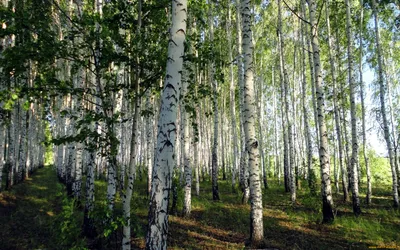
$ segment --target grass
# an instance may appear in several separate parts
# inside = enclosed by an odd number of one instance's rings
[[[54,234],[54,221],[57,215],[62,209],[61,204],[62,186],[58,182],[53,172],[50,168],[43,168],[36,171],[34,175],[27,179],[21,184],[15,186],[9,191],[5,191],[0,194],[0,249],[6,249],[57,248],[56,242],[52,241]]]
[[[373,189],[373,204],[369,206],[362,202],[362,215],[357,218],[353,216],[351,204],[342,202],[342,195],[334,194],[336,218],[333,224],[321,224],[322,218],[320,196],[312,196],[304,185],[297,195],[298,201],[294,207],[290,202],[290,194],[284,192],[283,188],[273,179],[263,194],[264,208],[264,226],[266,242],[270,248],[285,249],[365,249],[373,247],[400,248],[400,212],[392,208],[391,186],[380,186]],[[93,244],[79,235],[82,218],[82,208],[77,208],[72,201],[65,198],[63,188],[58,182],[51,167],[38,170],[28,181],[0,194],[0,249],[30,249],[34,248],[63,249],[89,247],[93,248],[118,249],[121,237],[121,224],[116,224],[116,228],[108,238],[103,235],[107,227],[103,226],[105,212],[101,209],[105,201],[106,185],[104,181],[96,181],[96,212],[99,237],[97,244]],[[243,249],[249,234],[249,221],[250,205],[241,205],[241,193],[232,193],[230,182],[220,180],[219,187],[221,201],[217,202],[212,201],[211,182],[202,182],[200,196],[193,195],[191,216],[187,218],[170,215],[168,245],[170,249]],[[136,180],[132,203],[132,244],[135,249],[144,248],[146,231],[148,202],[146,193],[147,185],[145,181]],[[121,202],[117,196],[116,218],[121,215]],[[178,212],[182,209],[182,191],[179,191]],[[360,200],[364,201],[366,197],[362,196]]]

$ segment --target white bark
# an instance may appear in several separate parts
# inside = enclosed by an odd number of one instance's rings
[[[8,137],[7,160],[6,165],[8,169],[7,170],[8,174],[7,179],[7,183],[6,188],[9,188],[8,189],[12,187],[14,183],[14,178],[15,158],[15,132],[16,126],[15,121],[17,118],[16,106],[11,111],[10,123],[8,127]]]
[[[314,175],[313,177],[312,156],[312,144],[311,137],[307,107],[306,103],[306,97],[307,83],[306,74],[305,76],[306,70],[305,52],[306,51],[302,50],[302,70],[301,68],[302,74],[302,100],[304,124],[304,136],[306,140],[307,156],[307,161],[306,163],[308,175],[307,174],[309,188],[313,188]],[[305,34],[306,34],[304,25],[303,21],[301,24],[301,41],[304,46],[305,43]],[[306,13],[305,8],[305,1],[303,0],[301,2],[302,11],[303,17]]]
[[[189,119],[189,115],[184,108],[186,104],[187,100],[185,95],[187,94],[188,82],[188,78],[182,76],[182,97],[185,99],[180,103],[183,107],[182,111],[183,137],[184,150],[183,151],[184,178],[185,181],[184,186],[184,194],[183,211],[183,215],[186,216],[190,215],[191,211],[191,196],[192,174],[192,168],[190,160],[190,145],[189,124],[190,120]],[[187,71],[190,65],[186,65],[187,68],[183,71]],[[187,76],[187,72],[183,72],[183,76]]]
[[[252,32],[251,5],[250,0],[242,0],[241,4],[242,26],[243,49],[244,61],[244,92],[241,93],[244,95],[244,127],[246,142],[246,147],[249,159],[250,187],[251,212],[250,219],[250,240],[252,245],[259,246],[264,237],[263,226],[263,213],[261,185],[259,171],[259,157],[258,142],[256,138],[256,123],[257,117],[255,92],[254,88],[253,63],[253,49]]]
[[[394,207],[399,207],[399,204],[397,175],[394,161],[396,160],[393,156],[393,152],[392,143],[390,139],[389,127],[389,123],[387,117],[386,111],[385,92],[385,85],[383,73],[382,54],[380,42],[380,38],[378,22],[378,16],[376,2],[375,0],[372,0],[373,13],[374,17],[375,31],[375,39],[377,52],[376,53],[377,58],[378,62],[378,81],[380,88],[381,115],[382,119],[384,134],[385,139],[389,157],[392,174],[392,192],[394,203]]]
[[[336,71],[334,57],[332,53],[332,41],[330,31],[329,7],[329,1],[327,0],[326,5],[326,15],[327,25],[328,41],[328,45],[330,64],[330,68],[332,77],[333,91],[333,97],[334,113],[335,125],[336,135],[338,143],[339,166],[342,174],[342,180],[343,198],[346,202],[349,198],[348,190],[347,173],[346,169],[344,168],[343,157],[343,152],[342,137],[340,127],[340,116],[339,109],[337,101],[337,96],[338,96],[336,88],[337,87],[336,82]]]
[[[289,131],[290,131],[288,123],[288,117],[287,112],[288,114],[287,91],[287,73],[285,69],[284,54],[284,44],[282,36],[282,5],[280,0],[278,0],[278,38],[279,60],[280,73],[281,93],[281,100],[282,108],[281,112],[282,124],[284,156],[284,175],[285,191],[287,192],[291,190],[290,181],[290,173],[289,173],[291,165],[289,155],[290,155],[289,144],[289,136],[290,138]],[[291,198],[295,198],[292,193],[291,194]]]
[[[312,39],[313,59],[315,75],[315,81],[317,104],[319,135],[319,149],[321,173],[321,179],[322,185],[321,189],[322,193],[323,209],[323,221],[326,222],[334,220],[333,207],[333,202],[331,189],[330,170],[330,164],[327,132],[325,120],[325,115],[324,92],[322,78],[319,41],[316,14],[317,6],[314,0],[308,0],[310,16],[310,21],[312,29],[311,36],[312,34]]]
[[[132,125],[132,132],[130,158],[128,173],[128,181],[127,185],[124,189],[123,202],[123,213],[126,224],[123,226],[123,230],[122,249],[126,250],[131,248],[130,240],[131,238],[131,202],[133,191],[133,187],[136,171],[136,150],[138,141],[137,140],[137,125],[140,118],[139,116],[140,108],[140,97],[138,96],[139,92],[139,87],[138,74],[135,78],[136,82],[136,87],[134,111],[134,119]]]
[[[152,249],[163,250],[167,248],[168,225],[168,211],[169,193],[171,186],[172,169],[175,162],[174,149],[176,137],[176,129],[177,107],[179,100],[179,91],[181,80],[181,73],[183,64],[184,44],[186,33],[187,7],[187,0],[181,0],[179,1],[172,1],[172,25],[170,29],[170,38],[168,50],[168,59],[166,69],[166,74],[164,86],[162,94],[161,107],[158,125],[157,148],[155,155],[155,163],[153,171],[153,178],[149,210],[149,224],[146,240],[146,249]]]
[[[33,170],[33,149],[35,144],[34,143],[30,138],[34,138],[35,129],[34,129],[36,125],[36,120],[34,106],[35,106],[32,101],[29,106],[30,107],[28,111],[28,127],[27,134],[28,138],[27,145],[28,151],[27,149],[26,169],[25,178],[29,177]],[[53,149],[55,149],[55,153],[57,152],[58,146]],[[57,154],[55,154],[54,159],[57,159]],[[57,137],[56,133],[55,132],[55,137]],[[56,166],[55,162],[52,163]],[[57,126],[56,129],[57,131]]]
[[[24,98],[19,102],[20,110],[19,114],[20,116],[20,138],[19,145],[20,143],[19,152],[19,161],[18,165],[17,181],[18,183],[23,181],[24,176],[24,172],[26,168],[26,161],[27,141],[27,135],[26,122],[27,122],[26,118],[26,114],[27,112],[23,109],[23,105],[25,98]]]
[[[218,186],[218,156],[217,152],[218,148],[218,132],[219,134],[218,125],[218,121],[219,123],[218,116],[219,118],[218,111],[218,100],[217,98],[218,94],[218,90],[217,81],[214,76],[215,72],[215,64],[212,58],[209,64],[209,80],[211,83],[213,91],[213,109],[214,119],[213,123],[214,127],[213,135],[212,154],[212,186],[213,200],[220,200]],[[213,3],[209,2],[209,12],[208,16],[209,28],[210,43],[212,44],[214,39],[214,31],[213,22],[214,24],[212,8]]]
[[[154,148],[152,144],[153,133],[153,129],[150,125],[146,125],[146,139],[147,137],[146,143],[147,147],[146,154],[146,163],[148,170],[147,176],[148,184],[148,194],[150,194],[151,189],[152,175],[153,163],[152,152],[151,148]],[[150,102],[150,94],[146,93],[146,109],[148,110],[152,110],[152,106]],[[147,116],[146,117],[146,124],[150,124],[151,120],[149,115]]]
[[[230,80],[230,111],[231,121],[232,133],[231,138],[233,146],[232,167],[232,190],[235,190],[236,182],[237,161],[238,151],[238,143],[236,127],[236,117],[235,86],[234,78],[233,59],[232,49],[231,18],[231,12],[230,3],[228,0],[228,14],[226,28],[228,40],[228,50],[230,65],[229,82]]]
[[[358,179],[359,178],[357,169],[358,155],[358,150],[357,127],[356,107],[355,98],[355,88],[353,66],[353,42],[352,44],[353,36],[351,23],[350,4],[349,0],[345,0],[346,8],[346,22],[347,44],[348,68],[348,78],[350,90],[350,102],[351,114],[352,148],[351,164],[352,178],[351,180],[352,184],[352,193],[353,211],[356,216],[360,215],[361,213],[358,184],[359,186]]]
[[[248,167],[246,163],[247,162],[245,148],[245,138],[243,130],[243,96],[244,95],[240,94],[239,107],[239,111],[240,127],[239,125],[240,133],[240,162],[239,167],[240,165],[239,175],[240,185],[243,193],[242,202],[244,204],[246,204],[249,198],[250,192],[248,182]],[[236,0],[236,18],[237,40],[237,45],[238,53],[237,57],[238,73],[238,78],[239,92],[243,94],[244,84],[243,61],[242,48],[242,27],[241,9],[240,11],[241,5],[240,0]]]
[[[79,200],[81,195],[82,180],[83,162],[83,156],[84,144],[81,142],[76,142],[75,145],[75,168],[74,166],[75,171],[73,174],[72,192],[75,199]],[[75,83],[75,88],[83,88],[84,86],[84,78],[85,80],[84,72],[83,68],[79,68],[76,76]],[[76,111],[83,108],[81,106],[83,105],[82,100],[78,100],[78,99],[77,95],[74,95],[73,99],[74,103],[77,107],[76,108],[75,107]],[[80,134],[81,130],[75,129],[76,133]],[[81,111],[80,110],[80,114],[81,118],[83,116],[83,112]]]
[[[199,129],[198,130],[198,140],[194,142],[194,163],[193,165],[195,169],[196,187],[196,195],[199,196],[200,194],[200,165],[198,160],[200,152],[198,147],[202,145],[201,135],[200,128],[200,114],[199,109],[200,108],[196,107],[196,122]]]

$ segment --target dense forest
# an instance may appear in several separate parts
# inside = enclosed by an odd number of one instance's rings
[[[232,249],[255,248],[290,249],[333,249],[400,248],[400,214],[399,210],[400,170],[400,2],[394,0],[125,0],[0,0],[0,249]]]

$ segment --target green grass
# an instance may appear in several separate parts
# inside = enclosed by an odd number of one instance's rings
[[[62,209],[62,185],[58,183],[54,173],[49,167],[38,169],[32,177],[27,179],[21,184],[14,186],[11,190],[0,193],[0,249],[7,249],[58,248],[54,240],[55,230],[54,223],[56,216]]]
[[[353,217],[351,203],[344,203],[340,194],[334,194],[336,218],[333,224],[321,224],[322,218],[320,195],[310,196],[307,186],[297,191],[298,203],[293,207],[290,202],[290,194],[284,192],[283,186],[279,186],[275,180],[269,181],[269,188],[263,193],[265,239],[268,246],[280,249],[366,249],[370,247],[400,247],[400,212],[392,208],[391,186],[380,186],[373,189],[373,204],[367,207],[364,201],[366,196],[361,196],[363,214],[359,218]],[[117,197],[115,216],[115,228],[104,225],[106,209],[105,211],[106,183],[103,181],[96,181],[96,223],[99,236],[95,241],[82,238],[80,231],[83,213],[81,207],[75,206],[73,201],[66,198],[64,189],[57,181],[55,174],[51,168],[45,168],[37,171],[32,177],[22,184],[16,186],[9,192],[3,192],[0,197],[0,235],[1,249],[28,249],[37,248],[60,249],[81,248],[89,246],[93,248],[118,249],[121,238],[121,223],[117,223],[121,215],[121,199]],[[170,222],[168,244],[171,249],[244,249],[244,243],[249,236],[249,218],[250,208],[249,204],[241,205],[241,193],[232,193],[230,182],[220,180],[219,187],[221,201],[217,202],[212,201],[211,182],[202,182],[200,196],[192,195],[192,215],[188,218],[182,218],[179,214],[182,208],[182,190],[179,190],[178,215],[169,217]],[[146,232],[148,201],[146,192],[147,182],[136,180],[132,203],[132,243],[135,248],[143,248],[145,244],[144,239]],[[303,180],[302,186],[307,185]]]

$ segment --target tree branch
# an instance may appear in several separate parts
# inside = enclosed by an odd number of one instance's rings
[[[286,8],[290,8],[288,9],[301,20],[306,23],[310,25],[312,24],[310,22],[306,20],[302,17],[297,14],[285,1],[286,0],[283,0],[284,4],[288,7]]]

